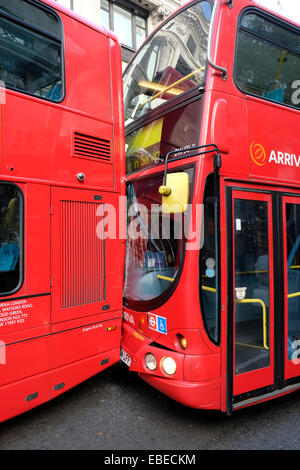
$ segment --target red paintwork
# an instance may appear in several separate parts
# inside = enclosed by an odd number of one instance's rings
[[[23,192],[25,211],[24,222],[24,281],[20,290],[13,295],[0,301],[0,313],[20,300],[25,318],[23,323],[0,324],[0,340],[6,343],[6,364],[0,364],[0,422],[8,419],[47,401],[118,361],[120,356],[124,246],[122,240],[99,240],[96,236],[96,227],[104,213],[104,204],[112,204],[118,213],[119,196],[124,194],[123,176],[125,172],[121,56],[120,46],[114,34],[88,23],[77,15],[50,0],[44,2],[58,13],[63,23],[64,39],[66,95],[62,103],[57,104],[9,90],[6,91],[6,104],[1,106],[1,181],[15,182]],[[73,135],[74,131],[111,141],[111,161],[105,162],[73,156]],[[62,207],[69,202],[75,207],[72,217],[63,216]],[[76,175],[82,171],[87,178],[80,184]],[[37,394],[33,400],[26,401],[27,396]],[[63,293],[69,304],[63,304]],[[103,197],[95,201],[94,196]],[[74,289],[80,293],[69,292]]]
[[[147,312],[136,312],[125,307],[122,347],[131,357],[130,369],[135,371],[152,386],[185,405],[197,408],[215,408],[228,412],[227,391],[227,341],[228,285],[227,275],[228,251],[228,239],[225,192],[227,187],[280,191],[287,190],[299,196],[300,167],[277,164],[273,162],[258,167],[250,158],[250,148],[252,141],[264,146],[268,158],[272,150],[300,155],[299,142],[299,111],[258,98],[247,96],[238,89],[233,79],[233,69],[237,26],[240,13],[246,7],[253,6],[268,11],[249,0],[235,0],[231,9],[223,1],[217,14],[213,38],[215,63],[228,69],[228,77],[225,82],[219,73],[208,67],[206,89],[204,94],[199,145],[214,143],[221,149],[222,165],[219,171],[220,181],[221,296],[221,339],[219,347],[210,341],[204,328],[199,301],[199,252],[186,252],[183,269],[178,286],[170,298],[159,308],[151,312],[167,319],[168,335],[161,335],[147,327]],[[242,375],[233,381],[234,394],[249,392],[274,383],[274,341],[273,294],[271,281],[271,334],[270,343],[271,367]],[[193,162],[196,167],[193,204],[202,204],[206,178],[213,170],[213,160],[211,155],[183,160],[185,164]],[[166,379],[159,369],[154,373],[145,369],[143,357],[146,352],[153,352],[160,358],[161,351],[175,359],[179,358],[179,368],[176,376]],[[286,359],[286,379],[300,375],[299,366],[288,364]],[[271,196],[267,196],[269,212],[269,237],[272,251],[273,236]],[[163,167],[141,171],[127,178],[132,179],[161,172]],[[176,339],[177,333],[187,337],[188,347],[184,352]],[[258,199],[262,194],[243,192],[244,197]],[[182,161],[167,164],[169,169],[181,167]],[[170,349],[166,351],[150,345],[153,341]],[[271,278],[273,282],[273,263],[270,267]],[[256,399],[261,402],[271,397]]]

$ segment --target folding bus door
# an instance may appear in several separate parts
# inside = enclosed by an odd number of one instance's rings
[[[271,194],[252,191],[245,188],[239,189],[229,188],[227,193],[228,231],[229,237],[228,254],[230,254],[229,267],[229,290],[228,294],[229,316],[229,331],[231,332],[232,354],[231,362],[233,378],[232,393],[235,398],[255,390],[262,390],[274,383],[274,321],[273,278],[273,243],[272,220],[272,203]]]
[[[283,218],[283,230],[284,282],[284,338],[283,342],[284,346],[284,379],[291,382],[297,377],[299,382],[300,370],[300,197],[292,196],[282,196]]]

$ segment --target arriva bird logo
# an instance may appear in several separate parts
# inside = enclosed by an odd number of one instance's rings
[[[264,147],[260,144],[258,143],[252,142],[250,146],[250,155],[253,161],[256,165],[261,166],[265,165],[266,161],[266,151]]]

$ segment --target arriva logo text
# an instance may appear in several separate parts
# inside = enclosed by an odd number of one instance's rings
[[[279,165],[295,167],[300,167],[300,155],[279,151],[272,150],[268,158],[267,157],[267,153],[264,147],[260,144],[252,142],[250,146],[250,155],[252,160],[255,164],[259,166],[263,166],[267,163],[273,163]]]
[[[273,162],[280,165],[290,166],[294,166],[299,167],[300,165],[300,156],[296,156],[296,154],[291,154],[284,152],[277,151],[277,153],[273,149],[269,158],[269,163]]]

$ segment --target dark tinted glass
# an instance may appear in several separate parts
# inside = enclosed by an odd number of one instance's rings
[[[130,134],[126,138],[126,169],[128,174],[162,164],[167,153],[175,149],[181,149],[198,145],[199,139],[199,132],[201,121],[201,99],[194,102],[179,109],[177,109]]]
[[[4,295],[13,292],[21,284],[21,277],[20,260],[22,237],[21,227],[22,213],[22,202],[20,190],[15,186],[8,184],[0,184],[0,295]]]
[[[287,265],[288,293],[288,346],[288,359],[291,360],[298,357],[297,352],[299,347],[300,333],[300,204],[286,204],[286,225],[287,235],[286,239]]]
[[[297,30],[293,31],[288,28],[268,20],[254,13],[245,14],[241,22],[238,38],[236,64],[236,81],[240,88],[244,91],[278,103],[300,108],[300,81],[299,77],[300,59],[300,35]]]
[[[262,368],[268,367],[270,363],[269,331],[270,327],[270,289],[269,280],[270,274],[268,224],[268,203],[264,201],[236,199],[234,203],[234,258],[235,274],[234,278],[235,290],[235,373],[239,374]]]
[[[127,125],[173,98],[190,90],[204,82],[206,64],[208,36],[211,13],[211,4],[203,0],[180,12],[161,27],[143,47],[134,59],[124,75],[125,123]]]
[[[218,329],[219,319],[219,309],[218,274],[218,233],[217,229],[218,219],[217,204],[215,182],[215,175],[210,175],[207,180],[204,198],[204,211],[203,228],[204,242],[200,254],[200,288],[201,308],[206,327],[212,339],[216,342],[219,340],[219,333]]]
[[[23,0],[0,0],[0,12],[6,13],[15,18],[15,19],[42,31],[44,31],[60,40],[61,38],[61,30],[60,25],[55,15],[45,9],[39,8],[28,2]]]
[[[137,180],[127,185],[128,215],[128,231],[126,260],[124,294],[127,300],[136,301],[148,301],[160,296],[170,288],[178,276],[185,249],[185,235],[188,231],[188,218],[184,213],[174,214],[167,214],[162,212],[161,199],[159,188],[162,183],[162,173],[142,180]],[[192,187],[193,169],[186,169],[185,172],[189,174],[190,187]]]
[[[59,38],[59,21],[54,15],[21,0],[15,0],[11,3],[0,1],[0,78],[2,87],[12,89],[54,101],[60,101],[63,95],[62,84],[62,69],[61,46]],[[1,15],[1,11],[9,14]]]

